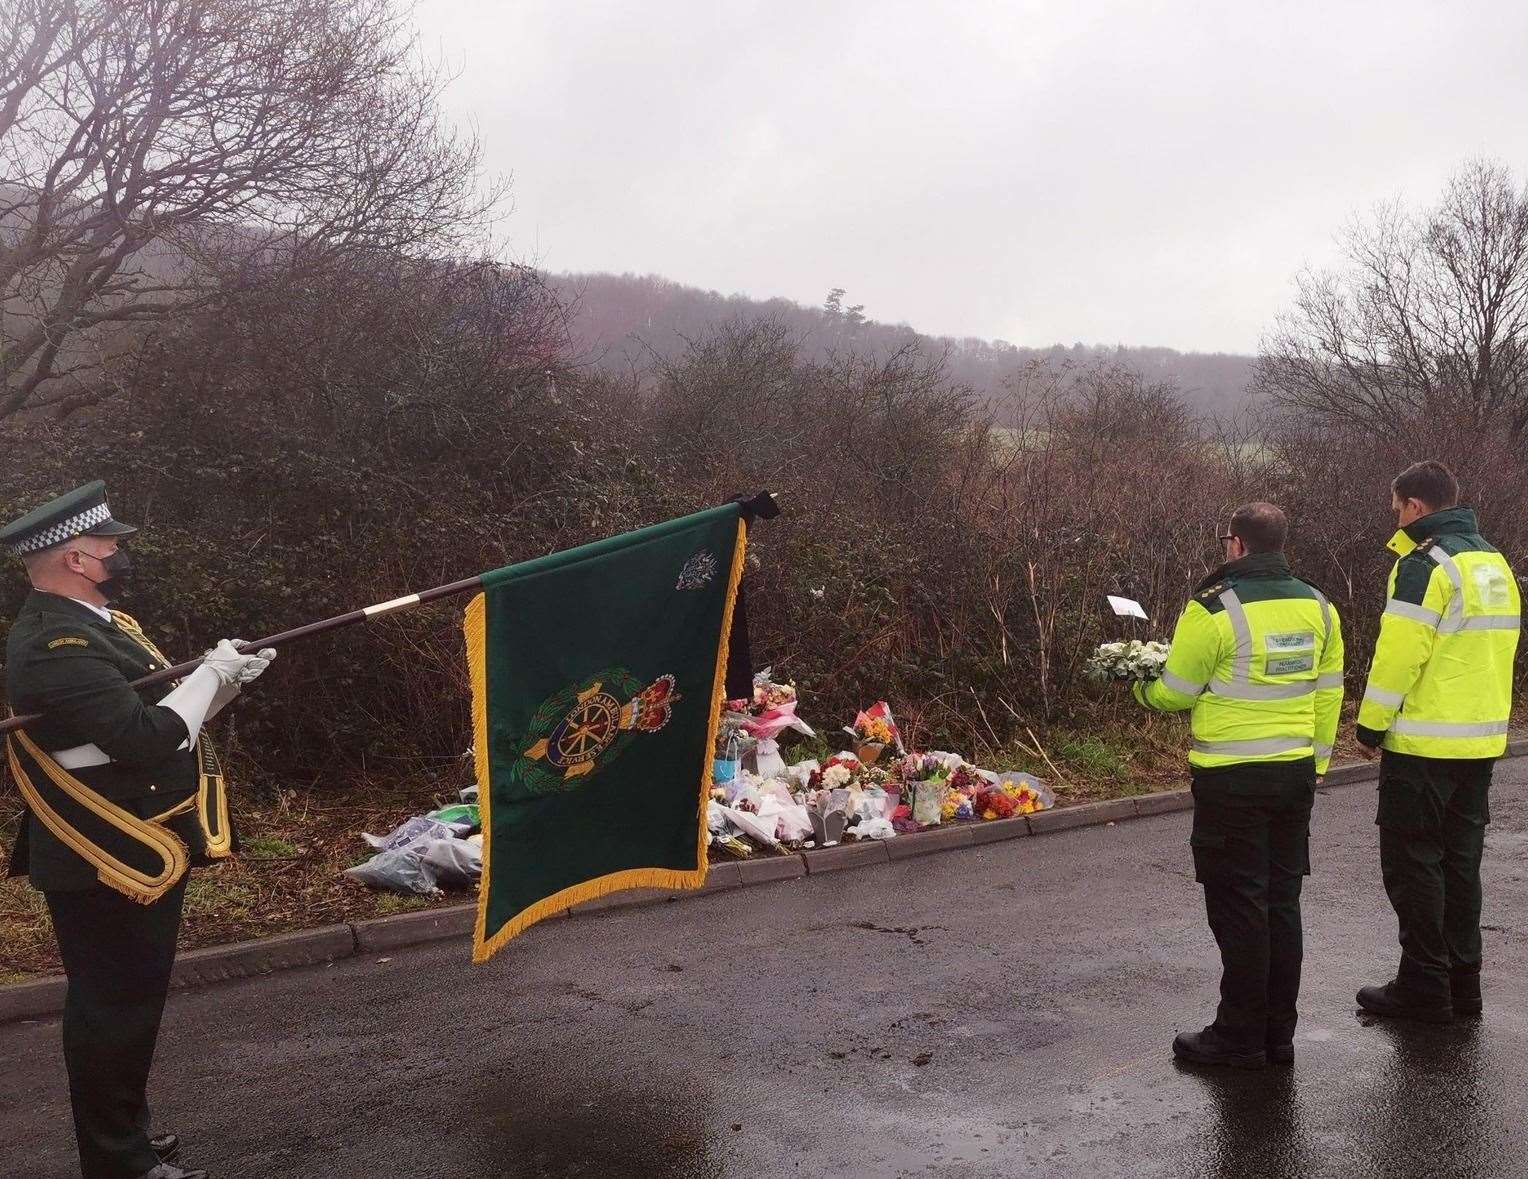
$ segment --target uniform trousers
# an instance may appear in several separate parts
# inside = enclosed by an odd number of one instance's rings
[[[185,876],[164,897],[149,906],[139,904],[100,884],[80,891],[51,890],[45,893],[68,982],[61,1033],[83,1179],[135,1179],[159,1163],[149,1144],[148,1078],[171,976],[186,887]]]
[[[1208,922],[1220,949],[1222,964],[1221,997],[1213,1027],[1222,1038],[1248,1051],[1291,1042],[1294,1034],[1303,957],[1303,934],[1300,903],[1303,877],[1309,873],[1309,825],[1315,790],[1315,761],[1308,759],[1296,762],[1248,764],[1193,772],[1194,815],[1191,840],[1196,878],[1203,885]]]
[[[1477,995],[1482,957],[1480,922],[1483,897],[1481,867],[1486,827],[1490,820],[1489,793],[1495,759],[1437,759],[1386,751],[1382,753],[1377,822],[1380,827],[1381,868],[1386,892],[1397,915],[1401,955],[1396,981],[1409,993],[1424,1002],[1448,1003],[1454,990]]]

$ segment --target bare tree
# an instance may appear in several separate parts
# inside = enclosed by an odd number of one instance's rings
[[[110,391],[99,371],[104,360],[137,340],[137,325],[180,315],[248,280],[252,271],[380,250],[427,256],[460,248],[485,228],[504,188],[478,188],[478,143],[449,130],[439,114],[440,73],[422,65],[404,21],[387,0],[0,0],[0,292],[0,418],[30,408],[85,405]]]
[[[1350,268],[1345,274],[1303,274],[1295,305],[1264,344],[1253,386],[1284,407],[1335,422],[1392,435],[1409,430],[1426,431],[1442,422],[1464,425],[1477,433],[1505,429],[1515,445],[1528,429],[1528,191],[1517,187],[1508,168],[1490,161],[1476,161],[1453,177],[1437,207],[1420,217],[1392,204],[1367,223],[1355,221],[1344,237]]]

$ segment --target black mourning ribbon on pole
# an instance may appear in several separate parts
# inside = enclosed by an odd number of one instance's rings
[[[729,640],[725,687],[726,698],[730,700],[751,699],[753,691],[753,674],[747,619],[745,577],[740,583],[733,610]]]
[[[740,580],[733,611],[729,643],[725,688],[727,699],[751,699],[753,688],[753,672],[747,616],[747,573]],[[751,526],[756,519],[774,519],[781,515],[781,508],[767,490],[750,497],[738,496],[733,498],[741,507],[744,520]]]
[[[733,501],[741,505],[743,518],[750,526],[758,519],[773,519],[781,516],[781,508],[770,491],[764,490],[751,497],[743,496],[734,497]]]

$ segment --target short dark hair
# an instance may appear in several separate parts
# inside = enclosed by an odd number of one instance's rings
[[[1253,502],[1238,508],[1232,515],[1229,528],[1230,535],[1241,539],[1249,554],[1279,552],[1284,549],[1288,534],[1288,523],[1285,513],[1275,505],[1265,502]]]
[[[1427,460],[1411,464],[1392,481],[1392,492],[1402,500],[1415,499],[1436,511],[1454,507],[1458,504],[1459,492],[1457,478],[1447,465],[1435,460]]]

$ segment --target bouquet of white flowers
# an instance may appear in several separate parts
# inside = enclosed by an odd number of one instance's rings
[[[1169,646],[1163,642],[1133,640],[1106,642],[1099,646],[1086,665],[1085,674],[1091,679],[1100,683],[1112,681],[1147,682],[1160,678],[1169,654]]]

